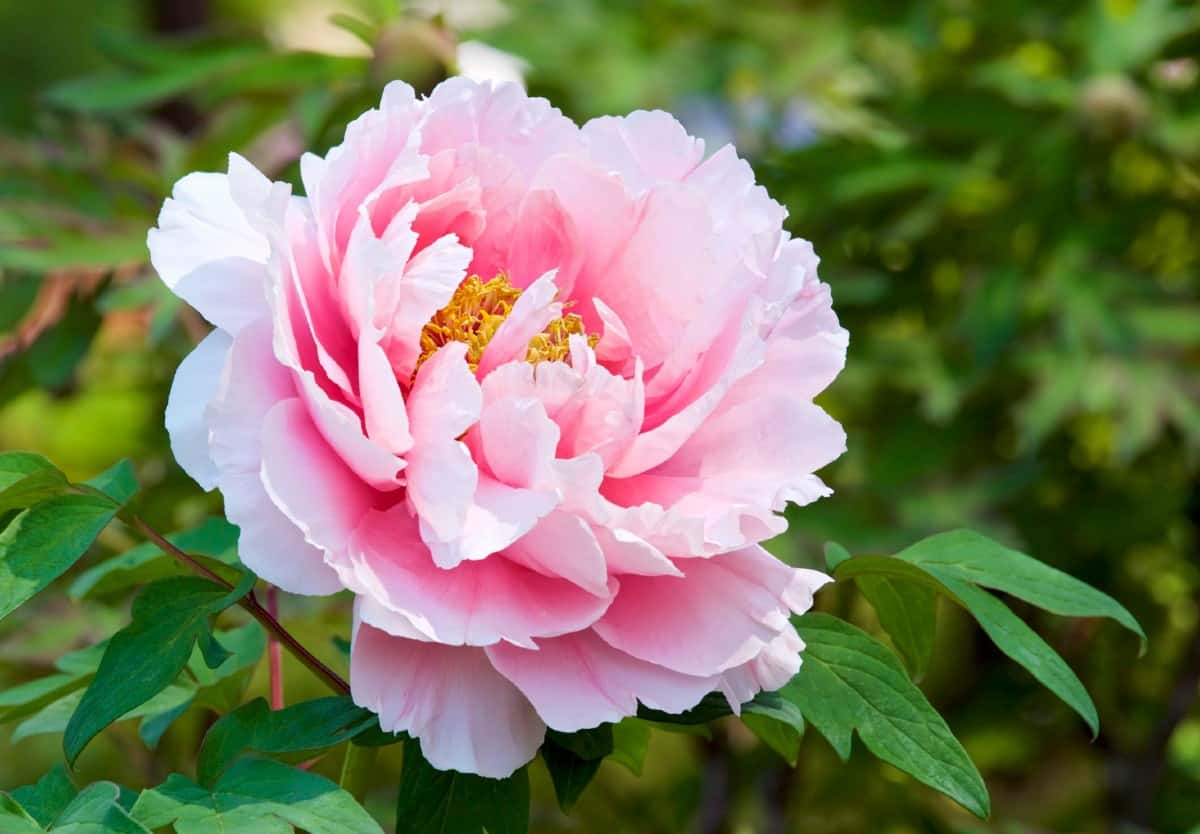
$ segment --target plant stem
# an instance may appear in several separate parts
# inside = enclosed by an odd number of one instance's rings
[[[270,635],[268,641],[268,656],[271,700],[271,706],[273,710],[281,710],[284,706],[284,685],[282,671],[282,654],[280,642],[274,635]],[[269,584],[266,591],[267,601],[267,609],[272,618],[278,621],[279,615],[278,588]]]
[[[321,679],[337,693],[343,695],[351,694],[349,684],[308,650],[289,632],[279,622],[276,617],[259,603],[252,591],[238,603],[249,613],[295,657]],[[133,516],[129,519],[133,527],[162,550],[206,578],[229,589],[235,587],[195,558],[176,547],[139,517]]]

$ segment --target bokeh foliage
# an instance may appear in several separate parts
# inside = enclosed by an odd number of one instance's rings
[[[217,509],[172,464],[160,419],[172,371],[205,326],[160,289],[148,270],[143,239],[173,181],[192,169],[221,169],[229,149],[243,153],[272,176],[296,180],[298,152],[336,144],[347,119],[374,103],[384,82],[398,76],[426,89],[453,66],[455,38],[476,38],[524,58],[530,86],[577,119],[642,107],[671,108],[713,146],[734,139],[772,194],[790,209],[790,230],[813,241],[852,342],[848,365],[823,402],[848,428],[851,451],[826,473],[838,495],[792,514],[792,532],[774,548],[786,558],[816,566],[826,538],[863,552],[890,552],[933,531],[970,524],[1114,594],[1150,633],[1150,653],[1138,661],[1136,641],[1096,622],[1030,618],[1094,693],[1104,729],[1096,742],[1069,710],[1003,658],[947,607],[923,685],[980,766],[993,792],[993,821],[981,824],[865,755],[843,767],[821,739],[805,738],[795,772],[735,724],[707,737],[655,733],[642,779],[608,763],[569,820],[558,813],[546,774],[534,774],[534,831],[843,832],[1191,831],[1200,825],[1200,536],[1200,10],[1183,0],[952,0],[829,2],[686,0],[574,0],[452,4],[434,19],[381,2],[53,2],[0,6],[0,447],[39,449],[81,479],[126,456],[138,460],[148,513],[165,529],[187,528]],[[61,653],[108,637],[125,618],[125,599],[96,594],[70,606],[51,597],[5,622],[0,635],[0,682],[40,677]],[[133,726],[105,734],[79,760],[83,775],[151,785],[195,750],[203,719],[188,717],[149,754]],[[284,615],[332,663],[344,662],[332,639],[347,634],[344,602],[290,601]],[[35,735],[15,741],[0,731],[0,788],[29,782],[58,759],[57,738]],[[848,588],[822,592],[821,605],[874,630],[874,616]],[[377,763],[378,811],[386,818],[396,771],[394,750]],[[288,696],[323,694],[297,669]],[[325,22],[335,11],[349,15],[340,29]]]

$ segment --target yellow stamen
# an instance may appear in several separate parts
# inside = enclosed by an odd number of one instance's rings
[[[484,283],[478,275],[470,275],[459,285],[448,304],[434,315],[422,330],[420,337],[421,354],[416,365],[416,369],[436,351],[449,342],[456,341],[467,345],[467,361],[472,370],[476,371],[485,348],[512,310],[522,291],[513,287],[504,274],[499,274]],[[530,363],[549,361],[566,361],[570,355],[570,335],[585,335],[590,346],[595,346],[599,336],[586,333],[583,320],[578,314],[565,314],[550,322],[544,330],[531,339],[525,358]]]

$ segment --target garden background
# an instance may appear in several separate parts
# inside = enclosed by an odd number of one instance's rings
[[[1135,638],[1101,621],[1056,619],[1018,607],[1079,673],[1101,711],[1100,738],[952,608],[943,606],[934,660],[922,685],[977,762],[993,793],[993,819],[984,823],[859,750],[844,766],[820,737],[808,735],[794,770],[737,724],[718,725],[709,737],[655,732],[641,779],[610,761],[569,818],[558,811],[545,772],[535,768],[534,832],[908,833],[925,832],[1200,832],[1200,63],[1200,8],[1171,0],[955,0],[825,2],[665,0],[386,2],[382,0],[0,0],[0,449],[35,449],[82,479],[127,456],[137,462],[145,514],[163,530],[194,526],[219,513],[219,496],[203,494],[172,462],[161,418],[173,370],[206,326],[157,284],[147,262],[144,237],[172,183],[189,170],[223,170],[227,151],[241,152],[271,176],[298,183],[298,153],[326,150],[393,77],[426,90],[449,72],[525,74],[528,86],[578,120],[640,108],[668,108],[713,149],[733,140],[774,197],[790,209],[789,230],[814,242],[851,343],[847,368],[820,402],[847,427],[850,451],[823,474],[837,495],[791,514],[792,530],[771,548],[793,563],[817,567],[828,539],[862,552],[890,552],[934,531],[971,525],[1109,592],[1128,606],[1150,634],[1150,652],[1139,660]],[[126,621],[127,595],[80,583],[87,559],[61,586],[0,625],[0,689],[43,675],[64,651],[90,646]],[[110,730],[79,759],[80,776],[143,786],[186,764],[212,715],[195,708],[169,727],[152,752],[132,721]],[[0,790],[31,781],[60,759],[59,738],[73,695],[20,716],[0,702]],[[284,621],[335,667],[349,626],[347,600],[285,599]],[[391,815],[400,749],[383,752],[366,803],[382,820]],[[858,596],[829,588],[817,604],[873,629],[872,611]],[[265,683],[263,668],[215,685],[208,696],[224,708]],[[306,672],[288,662],[288,700],[324,694]],[[96,549],[124,550],[120,529],[108,530]]]

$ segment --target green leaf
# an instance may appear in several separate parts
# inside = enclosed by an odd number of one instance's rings
[[[548,731],[541,753],[551,777],[559,805],[565,812],[570,810],[594,776],[604,758],[614,750],[613,726],[606,724],[596,728],[570,734]]]
[[[847,549],[836,542],[830,541],[825,543],[824,548],[827,569],[833,571],[843,562],[852,557]]]
[[[932,655],[936,628],[937,600],[936,592],[926,584],[885,576],[861,576],[856,579],[856,584],[875,610],[881,625],[898,649],[914,679],[919,680],[923,677]]]
[[[747,714],[742,717],[742,722],[758,738],[787,761],[792,767],[796,764],[803,735],[792,724],[767,716],[755,714]]]
[[[67,489],[68,484],[62,473],[54,469],[46,469],[30,473],[0,492],[0,513],[6,513],[12,510],[25,508],[61,494]]]
[[[376,722],[374,714],[355,705],[349,697],[333,696],[300,703],[274,712],[263,698],[257,698],[218,720],[206,734],[197,762],[197,777],[201,785],[210,786],[216,783],[223,772],[241,755],[248,752],[275,754],[286,753],[302,753],[301,759],[310,758],[313,751],[321,750],[349,740]]]
[[[50,461],[41,455],[34,453],[20,451],[0,452],[0,490],[5,490],[31,473],[43,470],[52,470],[57,469]]]
[[[161,580],[147,587],[133,603],[131,623],[110,639],[96,674],[67,727],[64,738],[64,750],[68,763],[73,763],[87,743],[111,723],[150,699],[173,683],[187,663],[198,640],[209,632],[209,618],[238,601],[251,589],[255,578],[247,573],[245,580],[232,591],[210,581],[196,577],[178,577]]]
[[[806,647],[802,669],[784,689],[784,696],[798,705],[807,720],[825,737],[844,760],[849,757],[854,731],[873,754],[947,795],[979,817],[988,816],[990,804],[983,780],[958,741],[888,648],[854,626],[825,614],[810,613],[794,620]]]
[[[970,530],[957,530],[936,535],[916,543],[897,554],[899,558],[917,565],[941,581],[954,580],[971,583],[1007,593],[1045,610],[1063,616],[1111,618],[1140,637],[1145,652],[1146,634],[1132,614],[1110,596],[1063,572]]]
[[[475,775],[434,769],[425,759],[416,739],[405,740],[403,766],[399,790],[396,834],[480,834],[484,829],[489,834],[526,834],[529,827],[530,789],[527,769],[523,768],[506,779],[489,779]]]
[[[122,460],[84,483],[108,496],[119,505],[124,505],[138,492],[139,485],[131,463],[127,460]]]
[[[649,724],[635,717],[625,719],[613,726],[613,751],[610,758],[638,776],[642,774],[652,732]]]
[[[17,741],[37,735],[62,734],[67,728],[83,697],[83,692],[75,691],[48,706],[16,727],[12,734],[12,740]],[[195,691],[188,685],[174,684],[164,689],[145,702],[118,717],[115,721],[139,718],[177,709],[182,705],[189,704]]]
[[[114,515],[115,509],[109,501],[91,495],[62,495],[48,500],[20,513],[0,535],[0,620],[55,580],[80,558]]]
[[[162,578],[187,574],[187,569],[152,543],[145,542],[80,573],[67,592],[72,599],[96,598],[123,591],[133,586],[141,586]],[[238,529],[224,520],[214,517],[191,529],[167,535],[168,541],[193,556],[205,556],[230,565],[235,564]]]
[[[1026,669],[1041,683],[1063,700],[1083,718],[1095,737],[1099,731],[1099,719],[1095,705],[1083,684],[1062,658],[1029,626],[996,597],[971,584],[947,578],[946,587],[968,610],[1001,651]]]
[[[77,792],[62,765],[57,765],[34,784],[11,791],[11,797],[20,804],[27,814],[43,827],[49,826],[76,797]]]
[[[146,828],[134,820],[122,805],[120,787],[110,782],[101,782],[89,786],[79,793],[54,822],[50,831],[54,834],[151,834]]]
[[[16,791],[10,796],[0,794],[0,830],[7,834],[129,834],[151,834],[146,828],[134,820],[122,805],[122,789],[113,783],[105,782],[93,784],[76,794],[59,767],[58,776],[54,770],[33,788]],[[22,809],[22,799],[32,802]],[[44,786],[48,779],[52,779],[52,783]]]
[[[181,834],[286,834],[298,828],[310,834],[382,834],[382,829],[357,803],[351,795],[324,777],[266,759],[245,759],[233,765],[212,788],[205,788],[178,774],[171,775],[163,785],[143,792],[132,809],[132,816],[147,828],[156,830],[172,826]]]

